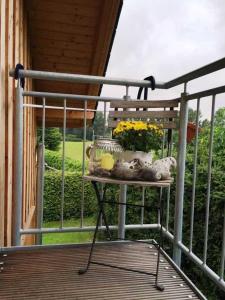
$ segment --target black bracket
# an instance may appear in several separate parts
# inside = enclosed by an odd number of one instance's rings
[[[24,66],[22,64],[18,63],[15,68],[14,79],[16,80],[20,79],[20,84],[23,89],[25,85],[25,78],[20,76],[19,74],[19,70],[24,70]]]

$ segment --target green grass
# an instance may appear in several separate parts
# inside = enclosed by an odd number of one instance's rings
[[[74,160],[82,162],[83,152],[83,142],[66,142],[65,145],[65,153],[66,157],[70,158]],[[86,142],[86,147],[92,143],[92,142],[88,141],[90,142]],[[60,154],[62,151],[62,142],[60,148]]]
[[[47,245],[54,244],[63,244],[76,243],[80,243],[91,242],[93,233],[91,232],[70,232],[68,233],[53,233],[43,234],[43,244]],[[80,220],[76,219],[72,219],[68,220],[64,220],[64,227],[79,227],[80,225]],[[45,222],[44,225],[45,228],[59,228],[59,221],[54,221],[50,222]],[[94,225],[95,221],[94,217],[84,218],[84,226],[93,225]]]

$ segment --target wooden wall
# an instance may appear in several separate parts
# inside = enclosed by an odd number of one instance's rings
[[[0,34],[0,38],[1,42],[0,47],[0,129],[1,127],[0,136],[0,245],[5,245],[10,246],[12,242],[13,210],[14,197],[13,190],[13,158],[14,118],[15,88],[16,82],[8,76],[9,70],[19,63],[23,64],[25,68],[31,69],[30,50],[28,36],[27,17],[27,13],[24,7],[23,0],[1,0],[0,19],[1,19]],[[26,109],[24,115],[24,167],[23,182],[26,183],[23,187],[23,226],[27,228],[35,224],[34,216],[35,206],[36,184],[36,163],[35,159],[36,145],[36,132],[35,111],[32,109]],[[33,237],[22,238],[24,244],[33,242]],[[32,81],[26,81],[26,89],[32,88]],[[31,102],[33,99],[26,99],[26,102]]]

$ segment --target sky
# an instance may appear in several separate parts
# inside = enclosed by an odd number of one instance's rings
[[[158,82],[165,82],[224,57],[225,55],[225,0],[124,0],[123,6],[112,50],[106,75],[108,77],[113,77],[141,79],[152,74]],[[193,81],[189,82],[187,88],[188,93],[204,90],[225,84],[225,70],[222,70]],[[183,90],[183,85],[169,90],[156,90],[153,92],[149,92],[149,99],[170,99],[174,97],[178,97]],[[102,92],[102,96],[121,97],[125,94],[125,87],[104,86]],[[210,118],[211,110],[211,98],[202,98],[200,108],[203,118]],[[225,93],[216,97],[216,109],[225,105]],[[130,88],[130,96],[136,99],[137,92],[137,88]],[[192,108],[196,108],[196,100],[189,103]]]

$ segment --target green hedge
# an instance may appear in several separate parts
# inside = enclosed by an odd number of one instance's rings
[[[58,152],[45,149],[45,161],[47,164],[49,166],[58,170],[61,170],[62,168],[62,154],[61,154]],[[73,160],[69,158],[65,157],[65,170],[68,171],[81,171],[82,169],[82,164],[78,161]]]
[[[54,221],[60,219],[61,203],[62,176],[62,174],[60,171],[47,171],[45,174],[44,201],[44,221]],[[76,218],[80,218],[81,206],[82,184],[82,179],[81,172],[73,172],[65,171],[65,188],[64,211],[64,219]],[[93,188],[90,183],[86,182],[84,183],[85,211],[85,216],[89,216],[93,215],[96,211],[96,200]]]

